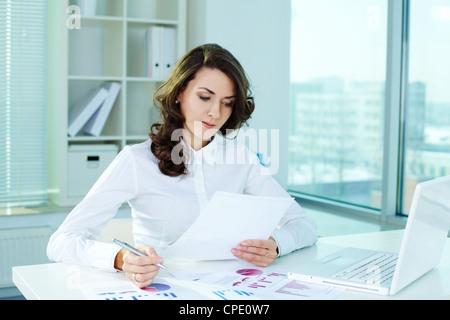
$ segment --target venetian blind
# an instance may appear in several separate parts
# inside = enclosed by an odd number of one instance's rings
[[[0,151],[0,207],[24,206],[32,204],[44,204],[47,198],[46,141],[46,36],[47,5],[47,0],[0,0]]]

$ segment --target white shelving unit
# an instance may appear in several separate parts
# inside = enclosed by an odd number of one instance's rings
[[[97,0],[96,11],[87,15],[82,5],[86,1],[72,0],[54,0],[49,2],[49,27],[48,40],[49,44],[48,97],[48,136],[49,188],[50,200],[60,206],[72,206],[78,203],[83,197],[72,197],[68,192],[68,184],[77,182],[68,180],[68,172],[77,168],[68,168],[68,150],[70,145],[81,144],[95,145],[114,144],[120,149],[129,144],[138,143],[147,139],[151,124],[158,120],[158,114],[153,105],[153,93],[165,79],[157,79],[145,77],[142,55],[142,48],[146,30],[151,26],[162,26],[175,28],[177,32],[177,57],[180,58],[186,51],[186,0]],[[81,133],[73,137],[67,137],[68,116],[69,108],[90,91],[109,81],[121,83],[120,93],[109,116],[102,133],[99,137],[87,136]],[[77,5],[81,10],[80,29],[70,29],[66,23],[72,19],[74,12],[67,9],[72,5]]]

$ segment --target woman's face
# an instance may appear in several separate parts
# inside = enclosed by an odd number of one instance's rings
[[[235,99],[235,86],[231,79],[220,70],[203,67],[196,74],[193,80],[190,81],[184,91],[177,97],[180,104],[181,111],[185,119],[184,127],[185,131],[183,135],[186,142],[190,144],[193,149],[198,150],[208,144],[211,138],[224,124],[228,120],[232,113]]]

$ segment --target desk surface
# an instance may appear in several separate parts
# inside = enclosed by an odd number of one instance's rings
[[[68,299],[72,300],[85,298],[80,288],[80,284],[108,282],[124,280],[126,276],[122,273],[108,273],[89,268],[57,263],[48,264],[13,267],[13,281],[26,299],[61,300]],[[402,241],[403,230],[397,230],[372,233],[320,238],[317,244],[312,247],[299,250],[288,255],[275,260],[274,265],[287,266],[295,266],[322,257],[343,247],[351,246],[375,250],[398,252]],[[341,299],[450,299],[450,239],[447,239],[442,259],[438,266],[393,296],[383,296],[346,290],[338,297]]]

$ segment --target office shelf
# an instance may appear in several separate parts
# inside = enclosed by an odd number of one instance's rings
[[[50,200],[60,206],[74,206],[80,201],[81,197],[71,197],[68,193],[68,185],[74,182],[68,181],[68,172],[78,168],[68,168],[68,147],[73,144],[115,144],[121,149],[126,145],[138,143],[147,139],[151,124],[160,118],[153,105],[153,94],[165,79],[156,79],[145,76],[142,54],[142,48],[146,30],[151,26],[163,26],[175,28],[177,32],[176,41],[178,59],[184,54],[186,49],[186,0],[96,0],[95,11],[88,12],[82,8],[85,1],[69,0],[58,1],[49,5],[49,23],[48,52],[50,68],[48,74],[48,85],[49,91],[48,100],[49,116],[48,121],[49,161],[49,188]],[[71,107],[91,90],[100,87],[103,83],[113,81],[121,83],[121,90],[100,136],[87,136],[82,131],[74,137],[67,136],[68,116]],[[73,12],[67,12],[70,5],[76,5],[81,9],[80,28],[69,28],[67,22]]]

